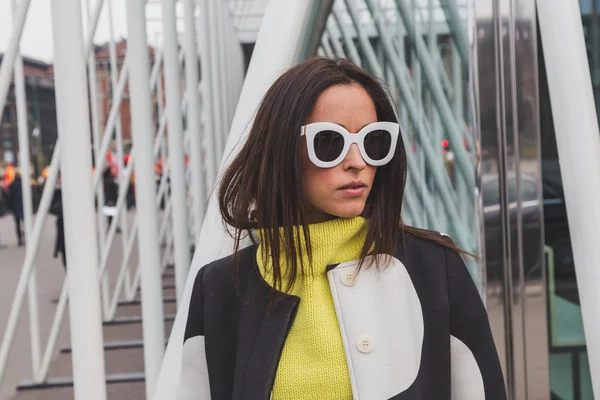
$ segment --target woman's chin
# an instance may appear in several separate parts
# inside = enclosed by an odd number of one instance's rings
[[[345,218],[349,219],[354,218],[361,215],[363,213],[364,209],[364,205],[361,207],[356,207],[339,209],[333,210],[328,214],[341,218]]]

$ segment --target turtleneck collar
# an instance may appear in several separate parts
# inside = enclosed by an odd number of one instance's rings
[[[310,236],[312,255],[312,268],[307,269],[305,278],[312,276],[325,275],[327,266],[353,260],[358,259],[365,242],[368,224],[368,220],[359,216],[352,218],[337,218],[327,221],[308,225]],[[261,274],[269,284],[273,284],[270,257],[265,261],[262,257],[262,249],[260,244],[257,253],[257,261]],[[303,250],[301,255],[304,265],[308,265],[308,255]],[[285,274],[285,254],[281,254],[282,273]],[[300,249],[304,249],[304,238],[302,238]],[[257,235],[262,236],[259,230]],[[284,233],[281,228],[280,234]]]

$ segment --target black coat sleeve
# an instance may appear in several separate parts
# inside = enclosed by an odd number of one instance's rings
[[[205,266],[198,271],[192,290],[183,344],[181,380],[178,395],[178,400],[210,400],[210,391],[206,357],[204,329],[203,280]]]
[[[487,313],[478,291],[461,257],[454,250],[446,249],[446,259],[448,278],[448,288],[450,307],[451,358],[451,388],[453,400],[506,400],[506,393],[503,375],[491,331]]]

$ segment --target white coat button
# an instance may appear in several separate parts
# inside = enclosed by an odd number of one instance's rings
[[[353,270],[349,270],[351,269],[343,271],[340,275],[340,279],[342,283],[346,286],[354,286],[356,282],[356,274]]]
[[[356,343],[358,350],[363,353],[370,353],[374,348],[374,340],[372,336],[366,333],[360,335]]]

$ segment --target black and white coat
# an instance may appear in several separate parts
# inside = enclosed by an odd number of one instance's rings
[[[431,242],[406,234],[403,242],[399,241],[396,255],[384,269],[366,268],[354,277],[355,261],[329,266],[327,274],[342,335],[354,399],[367,400],[401,399],[424,400],[506,400],[503,377],[485,309],[474,284],[461,258],[452,251]],[[202,268],[195,279],[184,340],[182,376],[178,399],[247,400],[266,400],[270,398],[280,356],[300,300],[297,296],[286,295],[272,311],[266,312],[271,288],[261,277],[256,261],[256,246],[252,246],[239,253],[239,287],[235,289],[233,273],[233,256],[218,260]]]

